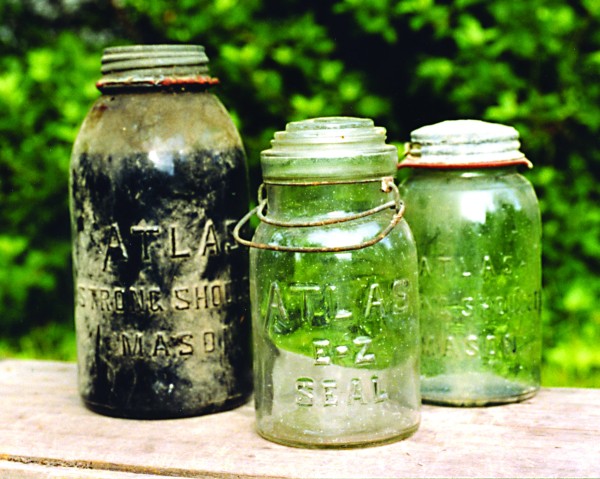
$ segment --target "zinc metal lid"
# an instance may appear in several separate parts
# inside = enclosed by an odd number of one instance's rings
[[[411,133],[411,141],[408,145],[406,159],[400,163],[399,167],[432,168],[463,168],[503,166],[524,164],[531,168],[531,164],[520,150],[519,134],[516,129],[510,126],[476,120],[450,120],[419,128]]]
[[[112,87],[135,86],[155,86],[179,84],[213,84],[219,81],[209,76],[209,60],[202,45],[174,45],[164,44],[162,45],[136,45],[111,47],[104,50],[102,58],[101,72],[103,76],[97,84],[100,89]]]

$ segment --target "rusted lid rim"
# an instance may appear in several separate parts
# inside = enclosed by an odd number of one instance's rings
[[[150,78],[140,79],[142,78],[134,78],[127,80],[101,79],[96,83],[96,87],[100,90],[119,87],[130,87],[134,86],[139,87],[167,87],[192,85],[203,86],[211,86],[219,84],[219,78],[207,76],[198,75],[200,76],[181,77],[175,76],[156,79]]]
[[[404,160],[398,164],[398,169],[405,168],[438,169],[460,169],[483,168],[505,167],[512,166],[521,166],[523,165],[530,169],[533,168],[532,162],[525,157],[503,160],[477,161],[466,161],[462,162],[452,161],[423,161],[420,157],[416,157],[411,155],[407,155]]]

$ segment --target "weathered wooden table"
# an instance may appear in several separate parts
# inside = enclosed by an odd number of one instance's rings
[[[544,389],[533,399],[523,403],[496,407],[465,409],[424,406],[420,430],[409,439],[389,445],[352,450],[308,450],[285,447],[263,440],[254,432],[254,415],[251,403],[229,412],[188,419],[149,421],[114,419],[89,412],[80,403],[76,389],[76,365],[68,363],[4,360],[0,362],[0,478],[111,479],[205,478],[342,477],[355,478],[386,477],[600,477],[600,390],[568,389]]]

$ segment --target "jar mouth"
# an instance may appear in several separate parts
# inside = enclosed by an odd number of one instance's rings
[[[291,154],[300,155],[308,154],[307,151],[315,147],[321,149],[327,146],[327,153],[336,154],[349,148],[353,149],[357,147],[363,150],[375,150],[385,147],[386,133],[385,128],[375,127],[372,120],[363,118],[345,117],[322,117],[288,123],[285,131],[276,132],[272,141],[272,148],[266,151],[265,154],[286,156]]]
[[[202,45],[172,45],[164,44],[162,45],[137,45],[113,47],[105,49],[103,53],[101,69],[102,77],[97,84],[98,89],[133,86],[137,87],[152,86],[168,86],[178,84],[185,84],[208,85],[218,83],[217,79],[210,77],[208,64],[209,60]]]
[[[260,153],[264,179],[292,180],[297,179],[342,179],[390,176],[394,174],[397,163],[397,148],[386,143],[386,132],[385,128],[375,126],[371,119],[351,117],[336,116],[310,119],[288,123],[285,130],[275,133],[271,148]]]
[[[406,147],[407,154],[406,159],[400,163],[399,167],[447,168],[488,167],[525,164],[531,168],[531,164],[520,150],[519,133],[515,128],[505,125],[475,120],[453,120],[425,126],[411,132],[411,141]]]

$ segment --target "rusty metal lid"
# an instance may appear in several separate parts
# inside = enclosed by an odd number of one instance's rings
[[[397,148],[386,143],[386,129],[375,126],[372,120],[364,118],[346,117],[323,117],[288,123],[285,130],[275,133],[271,148],[261,153],[261,163],[264,180],[283,180],[298,181],[310,179],[315,180],[335,179],[340,180],[362,178],[377,178],[394,175],[397,162]]]
[[[202,45],[132,45],[107,48],[103,52],[101,69],[102,77],[97,83],[97,87],[101,90],[118,87],[143,87],[185,85],[209,85],[218,83],[217,79],[210,76],[208,66],[209,60]]]
[[[519,133],[515,128],[505,125],[475,120],[451,120],[419,128],[411,133],[411,142],[407,145],[405,158],[397,167],[430,168],[450,169],[455,168],[471,168],[519,165],[523,164],[531,168],[532,164],[520,150]]]

